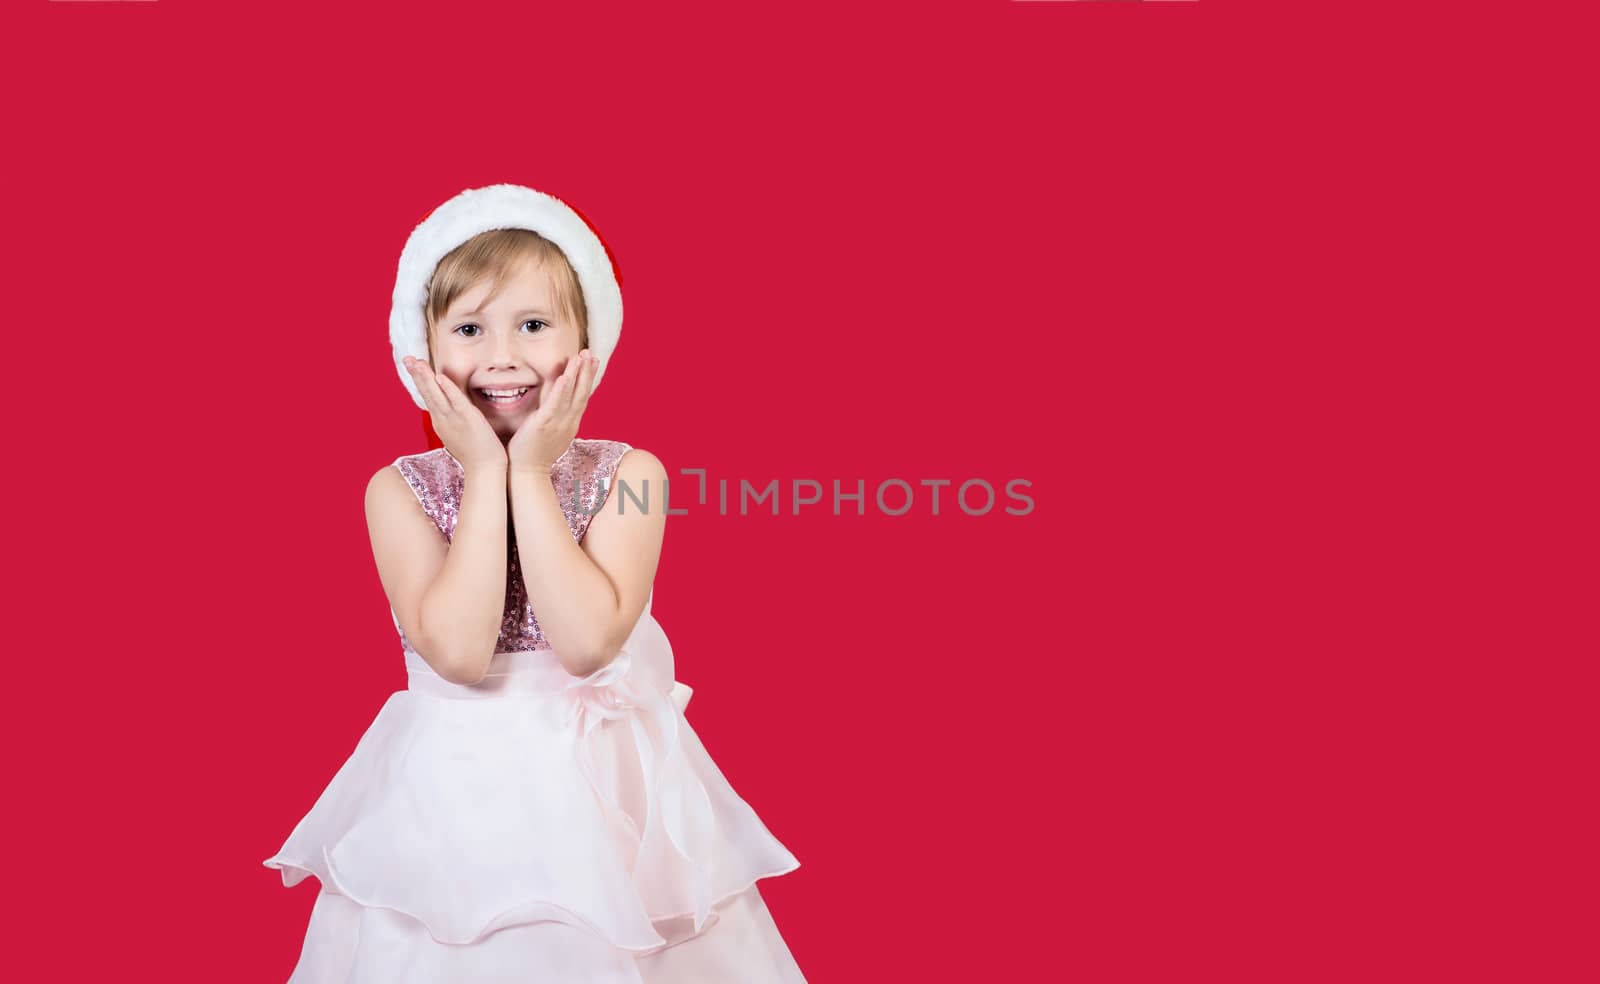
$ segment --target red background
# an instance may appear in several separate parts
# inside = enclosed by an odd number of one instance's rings
[[[14,603],[8,712],[13,960],[44,960],[26,979],[283,981],[293,965],[317,883],[288,891],[263,867],[405,674],[363,525],[362,490],[375,468],[424,447],[417,413],[391,366],[386,321],[399,249],[422,215],[464,187],[519,181],[572,201],[602,232],[622,271],[626,330],[579,433],[622,440],[715,479],[1031,481],[1032,513],[973,516],[922,500],[910,515],[719,515],[709,506],[669,520],[654,607],[696,696],[689,717],[731,782],[803,864],[762,890],[809,981],[1592,980],[1592,692],[1571,658],[1591,655],[1593,376],[1569,329],[1590,323],[1593,221],[1590,45],[1545,7],[1474,12],[1455,4],[1022,3],[544,6],[464,2],[428,7],[159,2],[13,4],[6,40],[11,465],[6,470]]]

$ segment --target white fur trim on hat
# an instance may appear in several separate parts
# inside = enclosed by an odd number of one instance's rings
[[[407,355],[428,362],[425,308],[428,284],[440,259],[477,234],[496,229],[518,228],[535,231],[558,246],[576,274],[586,304],[588,347],[598,360],[593,385],[597,387],[620,336],[622,317],[621,293],[612,265],[601,241],[579,215],[558,198],[515,184],[499,184],[464,191],[437,207],[410,234],[400,256],[390,319],[390,333],[397,373],[419,409],[427,407],[403,361]]]

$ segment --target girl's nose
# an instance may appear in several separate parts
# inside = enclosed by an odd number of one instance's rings
[[[495,334],[491,354],[494,365],[509,366],[515,362],[515,354],[513,342],[503,334]]]

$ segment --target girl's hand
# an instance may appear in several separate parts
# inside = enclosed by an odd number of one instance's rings
[[[423,361],[407,356],[405,363],[428,409],[433,430],[443,442],[446,449],[468,471],[497,468],[503,470],[508,466],[505,447],[484,415],[458,387],[442,373],[436,373]]]
[[[593,386],[598,361],[586,348],[569,361],[561,375],[541,397],[538,408],[524,420],[506,446],[510,471],[548,472],[558,458],[565,453],[576,436],[579,424]]]

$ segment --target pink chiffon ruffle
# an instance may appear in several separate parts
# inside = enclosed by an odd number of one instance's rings
[[[647,608],[617,658],[582,679],[566,673],[549,649],[497,654],[485,681],[469,688],[440,679],[420,658],[407,654],[409,688],[392,694],[329,785],[266,866],[280,870],[285,887],[314,874],[321,884],[294,981],[474,981],[479,980],[803,982],[755,882],[794,871],[800,864],[728,783],[683,714],[691,691],[674,681],[671,646]]]

